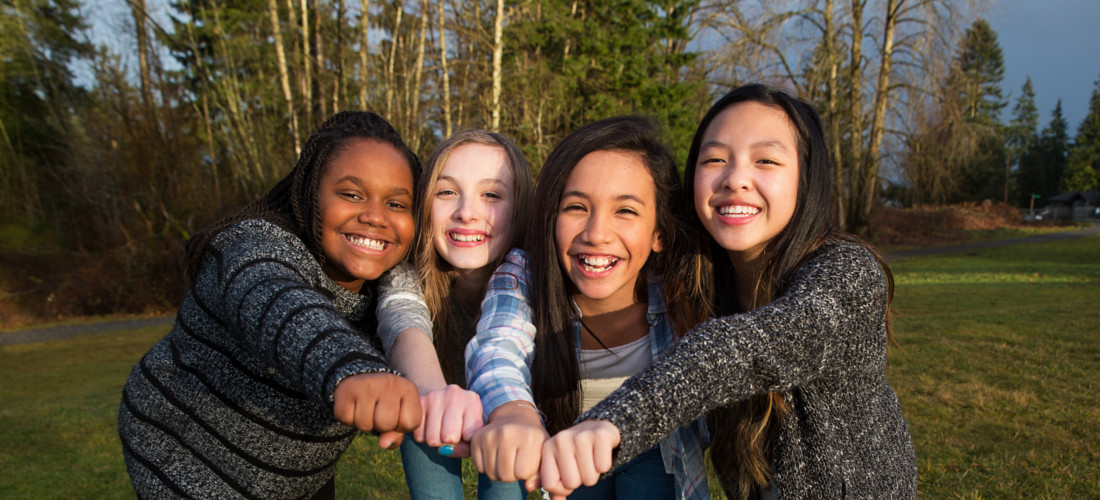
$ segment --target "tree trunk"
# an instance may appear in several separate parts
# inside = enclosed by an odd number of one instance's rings
[[[399,36],[403,11],[403,3],[399,0],[395,3],[396,12],[394,28],[392,34],[391,49],[387,63],[385,96],[386,100],[386,119],[392,119],[394,108],[394,88],[396,84],[394,70],[397,47],[399,43],[400,36]]]
[[[312,45],[314,60],[313,68],[314,76],[312,84],[314,99],[313,104],[315,113],[318,117],[318,121],[324,121],[328,116],[327,102],[324,98],[323,91],[324,88],[322,80],[325,59],[324,54],[323,45],[322,16],[317,13],[317,0],[309,0],[311,10],[314,14],[313,18],[314,28],[312,34]]]
[[[833,197],[836,203],[836,218],[839,229],[845,231],[846,227],[844,191],[843,158],[841,147],[840,116],[838,98],[838,60],[837,33],[836,24],[833,16],[835,7],[833,0],[826,0],[823,13],[824,21],[823,25],[826,60],[828,72],[826,83],[827,121],[834,173]]]
[[[862,188],[858,184],[860,177],[857,173],[861,171],[863,160],[863,140],[862,93],[863,77],[862,72],[863,10],[866,0],[852,0],[851,38],[849,77],[848,85],[850,90],[849,106],[849,137],[847,154],[849,158],[848,171],[856,175],[848,176],[854,185],[849,186],[846,203],[858,199]],[[850,208],[843,215],[847,220],[845,227],[849,230],[860,230],[853,216],[857,213]]]
[[[868,152],[868,158],[864,167],[862,186],[864,190],[861,202],[861,210],[860,219],[866,225],[878,190],[878,179],[879,159],[884,130],[884,122],[890,90],[890,77],[894,45],[895,31],[904,0],[888,0],[886,8],[879,74],[877,79]]]
[[[345,0],[336,0],[336,40],[333,50],[333,59],[336,69],[333,81],[332,112],[335,113],[340,111],[340,105],[344,72],[344,63],[343,52],[344,42],[343,38],[344,32],[344,20]]]
[[[499,131],[500,127],[501,105],[500,101],[502,90],[502,60],[503,46],[502,37],[504,14],[504,5],[503,0],[497,0],[496,5],[496,12],[494,22],[493,60],[492,77],[492,98],[491,105],[492,113],[490,131]]]
[[[444,120],[444,137],[449,137],[453,134],[450,97],[450,87],[447,50],[446,35],[445,10],[444,0],[439,0],[439,26],[441,75],[443,88],[443,104],[442,108]]]
[[[292,136],[295,156],[300,155],[301,151],[296,112],[293,99],[293,95],[290,87],[289,78],[281,27],[278,15],[278,8],[275,0],[268,0],[268,7],[270,19],[272,23],[274,42],[282,92],[287,106],[288,125]]]
[[[149,50],[148,35],[146,27],[146,0],[131,0],[130,5],[135,24],[135,30],[137,41],[137,52],[139,67],[139,75],[141,87],[141,93],[144,111],[151,121],[155,112],[152,96],[152,87],[150,65],[148,59]]]
[[[407,125],[412,137],[410,146],[413,151],[419,150],[421,130],[419,116],[419,108],[421,92],[421,84],[427,40],[427,29],[430,7],[429,0],[423,0],[421,6],[421,14],[420,31],[417,48],[417,55],[414,70],[413,88],[406,93],[409,101]]]
[[[307,122],[311,130],[314,126],[313,99],[313,80],[311,64],[311,60],[309,22],[309,9],[308,0],[300,0],[301,18],[301,54],[303,69],[303,75],[301,81],[301,89],[304,99],[304,108],[307,114]]]
[[[370,3],[369,0],[361,0],[360,3],[361,16],[360,21],[360,33],[361,37],[359,54],[360,58],[359,76],[359,107],[362,111],[367,109],[368,70],[367,70],[369,47],[369,24],[368,20]]]

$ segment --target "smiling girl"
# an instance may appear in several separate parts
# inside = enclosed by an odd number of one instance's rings
[[[488,424],[472,438],[473,458],[479,470],[503,481],[525,480],[531,490],[548,430],[552,433],[569,426],[582,411],[616,388],[622,381],[650,364],[686,327],[699,321],[703,314],[691,286],[689,241],[673,201],[681,189],[672,157],[658,139],[657,129],[646,118],[620,117],[598,121],[578,129],[552,150],[539,176],[535,205],[541,209],[532,221],[524,249],[513,250],[491,278],[476,336],[465,351],[471,388],[481,394]],[[689,422],[601,481],[576,492],[573,498],[707,498],[700,424]],[[535,407],[545,415],[545,428]]]
[[[403,260],[414,236],[413,191],[420,164],[389,123],[371,112],[342,112],[330,118],[310,138],[292,171],[264,196],[232,216],[201,231],[187,243],[188,275],[192,283],[177,315],[174,329],[151,349],[134,368],[123,392],[118,425],[128,472],[139,498],[333,498],[335,464],[359,430],[383,432],[378,444],[387,448],[420,423],[421,411],[415,386],[388,367],[375,345],[375,330],[385,337],[407,329],[431,329],[426,310],[382,308],[375,315],[375,296],[415,294],[415,289],[392,288],[391,275],[412,272],[407,266],[382,275]]]
[[[915,498],[917,475],[914,450],[897,397],[886,381],[885,371],[893,281],[887,265],[872,247],[830,229],[828,221],[831,167],[819,116],[809,105],[769,86],[752,85],[736,89],[719,100],[702,119],[688,155],[685,199],[697,215],[709,268],[711,301],[720,317],[696,326],[664,356],[580,417],[581,423],[558,434],[545,444],[541,472],[542,485],[558,499],[599,474],[636,457],[678,426],[707,414],[712,440],[711,456],[725,492],[732,498]]]
[[[462,131],[443,141],[431,154],[416,193],[423,201],[416,216],[421,228],[416,245],[416,264],[433,322],[434,349],[431,338],[417,331],[399,335],[390,356],[396,368],[406,373],[420,387],[425,423],[401,444],[403,469],[412,499],[463,499],[460,457],[468,456],[468,440],[482,425],[482,410],[478,394],[464,390],[463,351],[474,332],[489,275],[502,261],[506,251],[522,240],[534,184],[527,161],[515,145],[499,134],[473,129]],[[478,480],[478,498],[516,500],[527,497],[522,484],[494,482],[483,475]]]

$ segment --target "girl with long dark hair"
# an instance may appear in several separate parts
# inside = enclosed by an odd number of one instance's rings
[[[899,403],[885,376],[893,282],[888,266],[871,246],[832,230],[828,222],[831,169],[820,118],[811,106],[778,90],[757,84],[734,90],[715,103],[698,127],[687,159],[685,203],[696,213],[696,226],[701,228],[710,294],[719,318],[700,323],[658,361],[580,417],[580,423],[545,443],[540,475],[545,488],[557,498],[642,452],[678,426],[707,414],[713,462],[724,489],[731,498],[915,498],[917,474],[914,451]]]
[[[569,426],[582,411],[615,389],[624,379],[646,367],[686,329],[705,317],[692,265],[692,243],[675,203],[681,187],[673,159],[660,141],[656,126],[642,117],[617,117],[594,122],[573,132],[553,149],[538,177],[534,206],[539,208],[530,224],[524,250],[515,249],[491,277],[475,339],[466,347],[467,371],[471,388],[481,394],[488,423],[471,441],[473,457],[479,470],[502,480],[526,480],[532,489],[544,438]],[[605,480],[575,494],[575,498],[708,498],[703,462],[701,422],[685,422]]]

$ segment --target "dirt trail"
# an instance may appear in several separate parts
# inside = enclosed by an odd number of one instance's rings
[[[163,326],[165,333],[169,331],[174,321],[174,316],[152,318],[122,319],[109,321],[24,329],[6,333],[0,333],[0,347],[8,345],[35,342],[41,342],[64,339],[79,335],[97,334],[155,326]],[[1045,234],[1022,238],[1009,239],[936,247],[910,249],[884,254],[888,261],[892,261],[923,256],[962,252],[968,252],[995,247],[1071,239],[1100,234],[1100,224],[1095,223],[1088,227],[1068,232]]]

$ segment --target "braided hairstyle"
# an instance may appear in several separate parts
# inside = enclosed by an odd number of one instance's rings
[[[210,240],[223,229],[243,220],[260,219],[276,224],[299,237],[323,267],[325,260],[321,245],[321,218],[318,193],[320,180],[331,160],[355,141],[362,140],[378,141],[392,146],[404,155],[412,172],[414,185],[419,177],[421,168],[417,156],[408,148],[392,125],[376,113],[361,111],[344,111],[335,114],[325,121],[308,139],[294,168],[280,181],[264,195],[241,209],[196,233],[185,244],[185,260],[187,276],[192,282],[196,278],[202,254]]]

